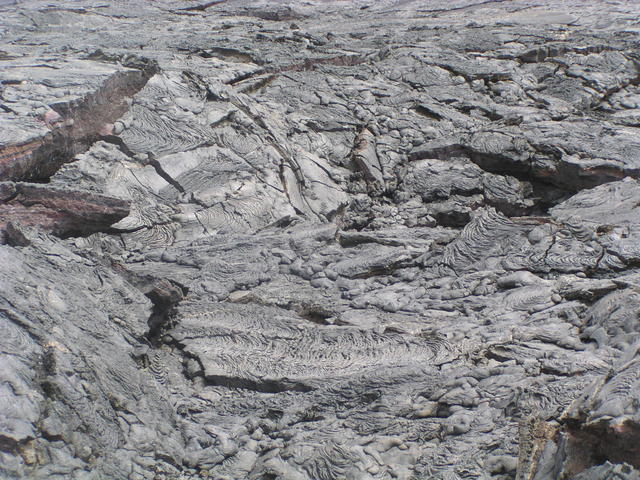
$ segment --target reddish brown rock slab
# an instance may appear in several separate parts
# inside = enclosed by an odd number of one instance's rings
[[[106,229],[129,214],[129,205],[126,201],[111,197],[87,192],[70,190],[37,184],[2,182],[0,186],[0,232],[0,243],[7,243],[11,232],[16,230],[16,226],[33,227],[60,237],[79,236],[88,235]]]

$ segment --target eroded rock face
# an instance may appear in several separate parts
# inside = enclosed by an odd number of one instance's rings
[[[35,227],[61,237],[87,235],[107,229],[114,223],[129,215],[129,203],[123,200],[89,192],[57,188],[36,184],[4,182],[0,184],[0,189],[3,193],[3,202],[0,206],[0,241],[5,240],[1,243],[11,243],[16,227]]]
[[[0,477],[11,479],[391,479],[637,479],[640,474],[640,361],[638,356],[640,261],[640,58],[638,54],[638,6],[630,0],[615,3],[515,0],[510,2],[333,0],[308,2],[227,0],[210,2],[0,2]]]

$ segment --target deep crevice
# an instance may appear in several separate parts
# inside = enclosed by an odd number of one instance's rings
[[[72,160],[75,155],[87,151],[91,145],[100,139],[103,128],[122,116],[130,108],[127,100],[141,90],[158,70],[156,62],[134,57],[120,59],[123,65],[132,70],[120,71],[109,77],[97,91],[83,98],[80,103],[70,102],[51,105],[51,109],[61,117],[51,124],[50,134],[21,144],[8,144],[0,152],[0,161],[3,167],[0,173],[1,179],[46,182],[64,164]],[[108,57],[97,55],[86,57],[95,61],[112,60]]]

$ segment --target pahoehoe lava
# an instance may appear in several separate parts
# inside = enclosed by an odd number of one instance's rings
[[[0,0],[0,479],[224,480],[550,480],[640,480],[640,5],[635,0],[309,0],[119,0],[104,2],[89,0]]]

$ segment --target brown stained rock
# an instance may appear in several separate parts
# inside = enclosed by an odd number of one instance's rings
[[[0,206],[0,243],[6,243],[10,233],[16,230],[17,225],[25,227],[36,227],[48,233],[62,237],[77,235],[87,235],[106,229],[129,214],[129,206],[128,202],[108,196],[79,191],[66,190],[42,185],[4,182],[0,184],[0,198],[4,199]]]
[[[23,143],[11,144],[0,147],[0,171],[2,176],[6,179],[15,179],[17,172],[26,172],[33,166],[31,160],[34,156],[34,152],[41,148],[46,141],[46,135],[45,137],[37,138]]]
[[[566,472],[576,474],[592,466],[601,464],[605,460],[615,463],[628,463],[636,468],[640,468],[640,425],[631,421],[627,420],[617,425],[607,425],[605,421],[594,425],[586,425],[577,424],[568,428],[567,441],[567,457]]]

